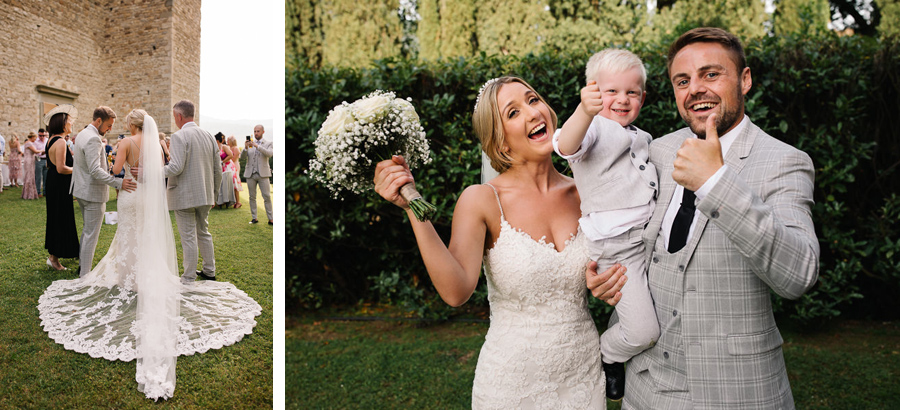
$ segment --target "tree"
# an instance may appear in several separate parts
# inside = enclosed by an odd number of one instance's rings
[[[418,34],[420,45],[420,59],[432,60],[443,57],[473,56],[477,47],[477,40],[475,34],[476,8],[474,0],[419,0],[419,13],[422,17],[419,26]]]
[[[306,60],[311,67],[321,67],[323,57],[321,51],[322,40],[324,36],[322,32],[322,22],[315,2],[311,0],[285,0],[285,53],[286,61],[290,63],[295,55]]]
[[[828,24],[831,16],[829,5],[827,0],[780,0],[776,5],[776,10],[773,17],[774,23],[774,34],[779,35],[793,33],[812,34],[825,32],[828,28]]]
[[[853,29],[858,34],[869,36],[876,36],[881,16],[877,1],[871,0],[829,0],[831,5],[832,13],[832,21],[835,22],[838,29],[849,28]],[[863,14],[867,14],[868,18],[864,17]]]

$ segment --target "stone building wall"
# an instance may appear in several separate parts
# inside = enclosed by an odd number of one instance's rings
[[[29,132],[45,126],[41,121],[41,107],[46,103],[72,102],[79,111],[74,131],[79,131],[90,122],[93,109],[99,105],[107,105],[113,108],[121,119],[133,108],[143,108],[157,119],[161,131],[169,133],[177,130],[171,115],[171,105],[184,98],[199,102],[200,36],[200,0],[20,0],[0,0],[0,79],[0,133],[8,140],[12,133],[18,134],[21,140]],[[121,120],[106,136],[112,141],[119,134],[127,134]]]

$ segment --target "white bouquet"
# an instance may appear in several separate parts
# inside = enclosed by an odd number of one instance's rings
[[[310,161],[310,174],[334,193],[336,198],[342,190],[360,194],[371,188],[376,163],[396,155],[402,155],[411,167],[429,163],[431,159],[429,146],[415,110],[409,101],[397,98],[394,93],[378,90],[350,104],[344,102],[332,109],[319,131],[315,141],[316,157]],[[417,219],[423,221],[430,219],[436,211],[435,207],[424,200],[411,183],[402,187],[400,194],[407,200]]]

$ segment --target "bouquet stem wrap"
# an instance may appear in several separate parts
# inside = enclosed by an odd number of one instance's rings
[[[436,207],[424,200],[422,196],[415,188],[413,183],[406,183],[400,190],[400,194],[408,203],[418,221],[423,222],[431,219],[436,211]]]

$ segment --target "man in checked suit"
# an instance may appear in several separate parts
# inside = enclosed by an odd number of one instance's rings
[[[782,338],[773,317],[769,289],[786,298],[797,299],[817,281],[819,248],[811,216],[815,170],[808,155],[766,134],[744,114],[744,98],[753,83],[739,39],[722,29],[700,28],[688,31],[673,43],[668,54],[668,74],[673,86],[679,113],[688,126],[652,142],[649,157],[658,169],[660,188],[656,209],[643,234],[649,265],[648,278],[662,335],[655,346],[634,357],[628,364],[623,409],[794,409],[794,404],[782,352]],[[606,280],[611,270],[598,275],[593,267],[587,271],[588,286],[596,296],[614,305],[617,300],[618,273]],[[696,200],[682,202],[682,198],[695,196]]]
[[[116,178],[110,174],[105,148],[101,142],[101,137],[112,128],[116,118],[115,112],[110,107],[100,106],[94,110],[91,123],[76,135],[74,143],[73,168],[70,192],[78,201],[83,219],[83,228],[80,246],[80,258],[79,275],[83,276],[90,272],[108,199],[110,186],[130,192],[135,190],[137,184],[133,180]]]
[[[217,142],[210,133],[198,127],[193,120],[195,108],[193,103],[187,100],[181,100],[173,106],[173,114],[178,131],[171,135],[170,160],[164,168],[165,175],[168,179],[167,188],[167,198],[169,210],[174,210],[183,250],[183,268],[182,283],[192,283],[198,275],[207,280],[215,280],[215,260],[212,236],[208,231],[208,215],[211,209],[215,205],[216,195],[222,179],[222,171]],[[202,271],[196,271],[198,260],[198,247],[203,259]]]

